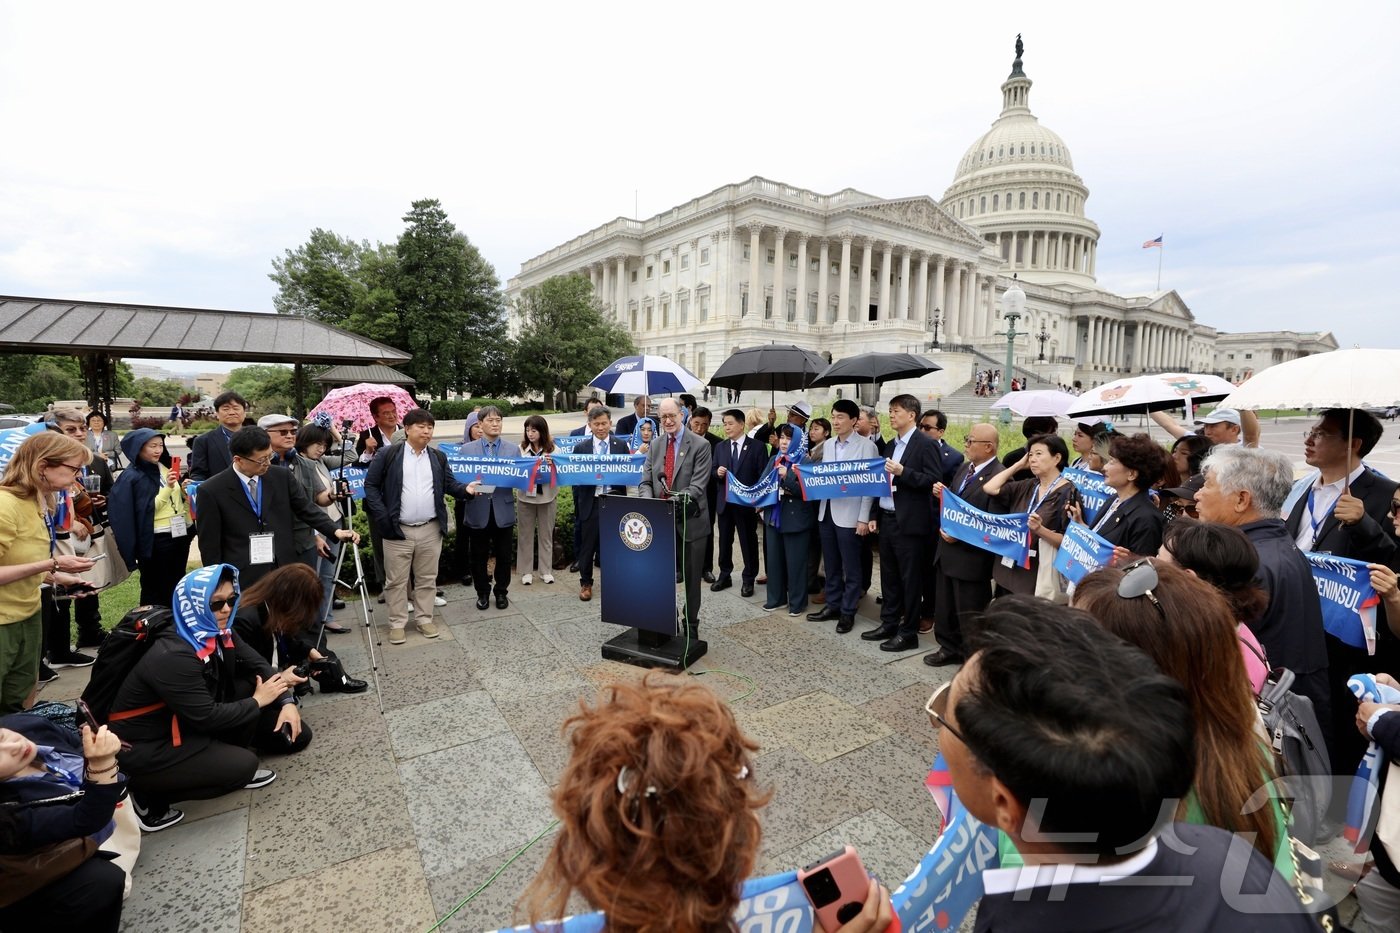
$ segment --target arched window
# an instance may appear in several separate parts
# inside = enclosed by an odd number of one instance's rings
[[[999,195],[994,194],[992,201],[992,209],[994,212],[999,210]]]
[[[1026,206],[1026,193],[1023,191],[1019,193],[1018,208],[1024,210]]]
[[[985,196],[980,197],[980,205],[979,209],[981,213],[986,213],[987,209],[987,200]]]
[[[1020,154],[1025,156],[1026,152],[1026,148],[1023,142],[1020,147]]]
[[[998,158],[1004,157],[1004,146],[998,148]]]
[[[1061,195],[1057,193],[1056,198],[1056,210],[1058,211],[1062,209],[1061,202]]]
[[[1032,209],[1038,209],[1039,205],[1039,192],[1032,192]]]

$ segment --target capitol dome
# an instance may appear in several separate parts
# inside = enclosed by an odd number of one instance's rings
[[[1002,255],[1007,273],[1016,272],[1022,280],[1038,283],[1090,287],[1094,285],[1094,261],[1099,230],[1083,213],[1089,190],[1074,171],[1071,153],[1060,136],[1042,125],[1030,110],[1028,99],[1032,83],[1022,69],[1023,46],[1018,35],[1012,72],[1002,85],[1003,109],[991,128],[970,146],[959,163],[954,180],[943,196],[942,208],[977,230]]]

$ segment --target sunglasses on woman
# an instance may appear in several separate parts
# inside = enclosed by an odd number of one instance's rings
[[[1159,584],[1159,576],[1150,558],[1143,558],[1124,568],[1123,575],[1117,587],[1117,594],[1120,598],[1131,599],[1146,597],[1156,609],[1163,621],[1168,622],[1164,608],[1155,595],[1154,590]]]
[[[217,612],[221,611],[226,608],[232,608],[236,601],[236,598],[222,599],[216,598],[210,600],[208,605],[212,611]]]

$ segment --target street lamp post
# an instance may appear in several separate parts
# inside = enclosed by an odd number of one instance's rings
[[[1016,324],[1023,315],[1026,297],[1017,280],[1017,276],[1013,274],[1013,285],[1003,293],[1002,299],[1003,315],[1007,328],[1005,334],[1007,341],[1006,368],[1003,377],[1009,380],[1014,372],[1014,360],[1015,338],[1023,333],[1016,330]],[[1000,421],[1004,424],[1009,424],[1013,418],[1009,408],[1002,409]]]
[[[1037,336],[1040,346],[1038,362],[1042,364],[1046,362],[1045,352],[1044,348],[1047,341],[1051,336],[1043,325],[1040,332]]]
[[[932,332],[932,341],[927,348],[933,351],[941,351],[939,340],[939,330],[941,323],[941,309],[935,307],[930,318],[930,325]]]

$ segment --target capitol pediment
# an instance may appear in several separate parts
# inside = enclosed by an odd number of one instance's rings
[[[887,220],[926,232],[932,233],[982,248],[987,243],[936,205],[930,198],[917,199],[893,201],[883,201],[856,207],[857,212]]]

